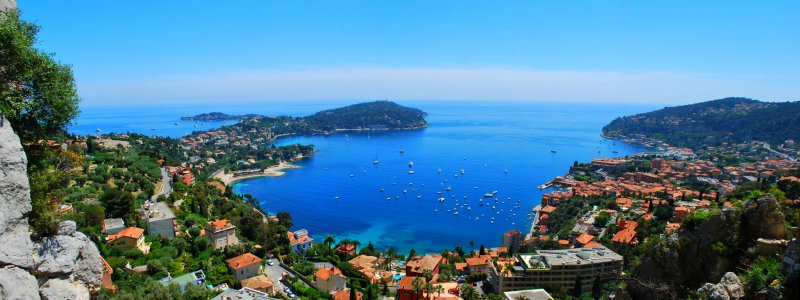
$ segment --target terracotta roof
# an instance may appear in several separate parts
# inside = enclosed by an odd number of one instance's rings
[[[593,248],[600,247],[603,245],[597,242],[593,241],[584,245],[585,248]]]
[[[615,234],[611,241],[619,243],[629,244],[633,243],[636,235],[635,226],[633,227],[629,226]]]
[[[350,298],[350,290],[346,290],[342,289],[344,290],[339,290],[334,293],[333,294],[333,300],[349,300]],[[362,299],[363,293],[358,291],[356,291],[356,298],[358,299]]]
[[[377,257],[364,255],[360,255],[348,261],[354,268],[358,270],[361,269],[365,269],[372,268],[377,260],[378,260]]]
[[[467,263],[455,263],[455,269],[459,271],[464,271],[467,266]]]
[[[434,254],[432,255],[427,255],[423,257],[419,258],[419,257],[413,259],[407,263],[407,267],[409,267],[412,272],[422,273],[424,270],[428,270],[433,271],[439,264],[442,260],[442,256]]]
[[[582,234],[575,240],[579,243],[583,245],[585,245],[592,241],[594,238],[594,236],[589,234],[583,233],[585,234]]]
[[[401,279],[398,285],[397,290],[405,290],[409,291],[413,290],[413,279],[418,277],[410,276],[406,276],[402,278]],[[427,281],[424,277],[420,277],[423,283]]]
[[[286,233],[288,237],[291,245],[294,245],[310,241],[314,240],[311,237],[307,236],[303,236],[302,238],[298,239],[296,237],[294,233],[290,231]]]
[[[215,219],[215,221],[213,221],[207,222],[207,227],[215,228],[215,232],[228,229],[235,228],[235,226],[231,224],[229,220],[228,219],[224,219],[220,220],[221,219]]]
[[[116,234],[109,235],[107,239],[107,242],[111,242],[120,238],[126,237],[127,238],[139,239],[143,234],[144,233],[144,229],[139,228],[135,227],[129,227],[125,229]]]
[[[316,277],[321,279],[325,281],[329,280],[330,276],[333,275],[338,275],[343,278],[346,278],[339,269],[335,267],[331,267],[330,269],[326,268],[319,268],[315,274]]]
[[[257,290],[264,291],[268,290],[274,286],[274,280],[265,276],[262,274],[251,278],[245,279],[240,282],[242,287],[246,287],[251,288]]]
[[[485,265],[489,263],[490,261],[490,256],[486,255],[480,255],[482,256],[467,258],[465,260],[467,265],[470,266],[476,266]]]
[[[254,263],[260,263],[261,258],[250,253],[246,253],[236,257],[230,258],[225,261],[230,268],[235,270],[243,268],[248,266]]]

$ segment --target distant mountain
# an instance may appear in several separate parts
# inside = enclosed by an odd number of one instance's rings
[[[312,126],[323,130],[346,129],[395,129],[418,128],[426,127],[428,124],[424,118],[428,115],[419,109],[402,106],[393,102],[384,100],[357,104],[335,109],[325,110],[304,118],[305,122]]]
[[[231,115],[219,112],[212,112],[208,113],[199,114],[194,116],[186,117],[181,117],[181,120],[196,121],[220,121],[237,120],[241,120],[247,118],[251,118],[259,116],[254,114],[238,115]]]
[[[783,102],[779,103],[765,102],[744,98],[725,98],[695,104],[665,108],[652,112],[617,118],[603,128],[603,134],[613,137],[630,137],[638,134],[676,146],[697,147],[704,145],[716,145],[724,142],[763,141],[777,144],[789,139],[800,140],[800,102]]]

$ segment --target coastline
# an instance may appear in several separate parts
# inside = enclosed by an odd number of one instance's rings
[[[282,162],[277,165],[272,166],[265,169],[260,173],[255,174],[251,174],[235,177],[234,177],[232,173],[227,173],[218,171],[213,174],[212,179],[218,179],[226,185],[230,185],[238,181],[255,178],[266,177],[280,177],[286,174],[285,170],[290,169],[298,169],[302,167],[288,163]]]

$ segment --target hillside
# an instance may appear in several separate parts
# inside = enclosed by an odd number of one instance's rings
[[[696,147],[702,145],[717,145],[723,142],[740,142],[754,140],[778,144],[788,139],[800,139],[800,102],[785,102],[781,103],[765,102],[744,98],[724,98],[695,104],[665,108],[652,112],[617,118],[603,128],[603,133],[608,136],[617,137],[628,137],[639,134],[677,146]]]
[[[357,104],[339,108],[322,111],[304,118],[309,125],[320,128],[324,130],[343,129],[364,129],[368,128],[377,129],[401,129],[427,127],[427,123],[424,118],[428,114],[418,109],[402,106],[393,102],[384,100]]]
[[[238,115],[231,115],[219,112],[213,112],[200,114],[194,116],[186,117],[181,117],[181,120],[192,121],[220,121],[235,120],[239,120],[259,116],[254,114]]]

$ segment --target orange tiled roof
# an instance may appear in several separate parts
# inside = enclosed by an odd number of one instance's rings
[[[321,279],[325,281],[329,280],[330,276],[333,275],[338,275],[343,278],[346,278],[339,269],[335,267],[331,267],[330,269],[326,268],[319,268],[315,274],[316,277]]]
[[[585,248],[593,248],[600,247],[603,245],[595,241],[592,241],[584,245]]]
[[[470,266],[476,266],[485,265],[489,263],[490,261],[490,256],[486,255],[480,255],[480,256],[468,258],[465,259],[467,265]]]
[[[217,231],[226,229],[230,227],[236,227],[232,225],[228,219],[224,219],[220,220],[221,219],[215,219],[215,221],[211,221],[207,223],[209,225]]]
[[[109,235],[107,239],[107,242],[111,242],[120,238],[126,237],[129,238],[138,239],[143,235],[144,231],[145,230],[140,228],[134,227],[129,227],[125,229],[116,234]]]
[[[230,258],[225,261],[230,268],[235,270],[243,268],[248,266],[254,263],[260,263],[261,258],[250,253],[246,253],[236,257]]]
[[[631,227],[629,226],[615,234],[611,241],[619,243],[629,244],[633,243],[636,235],[635,227]]]
[[[585,234],[582,234],[576,239],[580,244],[585,245],[590,242],[594,239],[594,236],[589,234],[583,233]]]
[[[337,290],[333,295],[333,300],[349,300],[350,298],[350,290],[346,290],[342,289],[344,290]],[[363,293],[358,291],[356,291],[356,299],[362,299]]]

